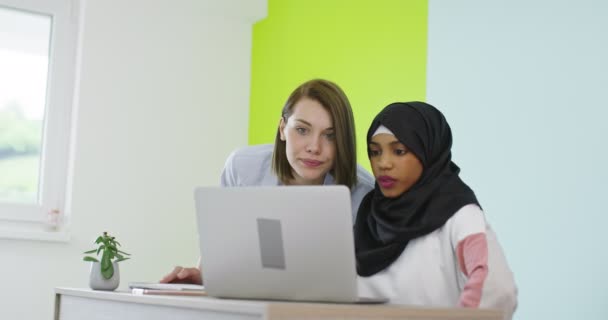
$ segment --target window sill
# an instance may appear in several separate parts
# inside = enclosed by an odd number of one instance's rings
[[[0,239],[21,240],[41,241],[48,242],[68,242],[70,239],[70,233],[65,227],[65,226],[54,229],[52,229],[43,224],[33,223],[26,223],[7,221],[0,221]]]

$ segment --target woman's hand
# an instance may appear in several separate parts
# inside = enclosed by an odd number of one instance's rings
[[[202,285],[202,273],[200,269],[194,267],[188,268],[184,268],[180,266],[176,266],[173,271],[163,277],[159,282],[162,283],[182,283],[197,284]]]

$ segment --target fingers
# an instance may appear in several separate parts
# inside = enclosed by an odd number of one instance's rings
[[[202,285],[202,273],[200,269],[196,268],[190,268],[190,282],[194,284],[197,284]]]
[[[177,278],[181,280],[189,278],[191,275],[191,269],[193,268],[182,268],[176,275]]]
[[[202,284],[201,271],[197,268],[184,268],[180,266],[176,266],[173,271],[162,278],[159,282],[162,283],[185,283]]]
[[[178,276],[184,269],[184,268],[180,266],[175,266],[177,267],[174,267],[173,271],[163,277],[159,282],[162,283],[170,283],[176,280],[177,279],[182,279]]]
[[[202,284],[201,273],[199,269],[197,268],[184,268],[183,270],[179,272],[177,276],[180,282],[187,283],[198,284]]]

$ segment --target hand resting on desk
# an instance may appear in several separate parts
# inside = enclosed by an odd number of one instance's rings
[[[173,271],[163,277],[159,282],[162,283],[182,283],[197,284],[202,285],[202,273],[200,269],[195,267],[185,268],[180,266],[176,266]]]

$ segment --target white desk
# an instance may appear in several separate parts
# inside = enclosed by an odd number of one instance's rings
[[[99,319],[125,320],[144,319],[198,320],[211,319],[223,320],[244,319],[280,320],[327,319],[403,319],[416,320],[429,319],[440,320],[444,319],[491,320],[502,320],[501,312],[494,310],[488,310],[453,308],[418,308],[390,305],[369,305],[302,303],[267,301],[220,299],[203,297],[136,295],[126,292],[109,292],[84,289],[56,288],[55,309],[54,320]]]

